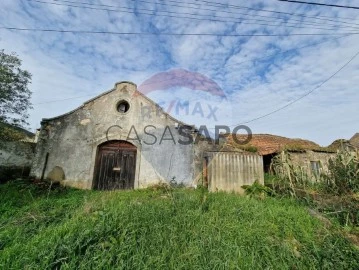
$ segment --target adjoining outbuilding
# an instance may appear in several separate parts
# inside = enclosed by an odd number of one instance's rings
[[[269,134],[253,134],[250,143],[246,145],[236,145],[230,136],[226,135],[227,139],[226,144],[234,148],[257,153],[263,157],[263,171],[266,173],[273,173],[272,168],[273,159],[285,151],[288,154],[293,166],[300,167],[307,175],[315,177],[322,172],[327,171],[329,159],[335,156],[337,149],[331,146],[327,147],[322,147],[312,141],[301,139],[295,139]],[[241,135],[237,136],[241,139]]]
[[[26,177],[29,175],[32,162],[33,158],[35,154],[35,134],[32,133],[22,128],[14,126],[4,123],[0,123],[1,134],[0,145],[0,183],[13,179]]]

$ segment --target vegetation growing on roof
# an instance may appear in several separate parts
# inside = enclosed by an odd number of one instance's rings
[[[303,153],[309,150],[310,151],[328,153],[336,153],[336,150],[329,147],[323,147],[319,146],[315,147],[306,147],[302,145],[293,143],[295,144],[292,144],[286,145],[280,149],[282,150],[281,151],[297,152],[301,152]]]
[[[323,147],[311,141],[302,139],[295,139],[279,136],[267,134],[253,134],[250,142],[245,145],[237,144],[229,134],[222,135],[226,138],[226,144],[231,147],[235,149],[239,149],[250,152],[255,152],[261,155],[265,155],[274,153],[278,153],[282,151],[303,152],[308,150],[312,151],[330,153],[334,153],[337,151],[331,147]],[[247,135],[237,135],[238,140],[243,140],[247,138]]]
[[[299,139],[293,139],[280,136],[273,135],[267,134],[253,134],[251,139],[248,145],[257,149],[257,153],[264,155],[275,153],[278,153],[286,149],[295,151],[299,151],[316,149],[320,149],[319,145],[313,142],[307,140]],[[225,136],[227,139],[227,143],[232,146],[236,148],[240,148],[244,147],[238,144],[231,138],[231,136]],[[237,135],[238,140],[245,140],[247,137],[247,135]]]
[[[243,150],[247,152],[255,153],[259,152],[258,151],[257,147],[253,146],[254,145],[246,144],[248,145],[237,146],[237,148]]]
[[[1,142],[6,141],[20,141],[28,138],[32,138],[35,136],[34,134],[19,127],[10,125],[3,122],[0,122],[0,140]]]

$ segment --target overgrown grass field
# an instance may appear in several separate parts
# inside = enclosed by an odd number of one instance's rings
[[[256,199],[232,194],[216,193],[208,194],[202,190],[168,189],[161,188],[144,190],[108,192],[84,191],[60,188],[50,189],[21,181],[13,181],[0,186],[0,269],[248,269],[359,269],[359,250],[343,237],[338,226],[327,227],[318,220],[308,214],[308,210],[293,200],[273,198]]]

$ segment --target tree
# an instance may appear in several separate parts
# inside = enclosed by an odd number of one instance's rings
[[[27,125],[28,111],[31,107],[30,99],[32,93],[27,86],[31,83],[31,75],[28,71],[21,69],[21,61],[15,53],[7,54],[2,50],[0,50],[0,138],[3,137],[4,126],[12,125],[16,127]]]

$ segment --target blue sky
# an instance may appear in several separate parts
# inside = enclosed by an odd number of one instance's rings
[[[34,109],[30,111],[30,128],[34,130],[39,127],[41,119],[58,115],[76,108],[86,100],[112,88],[116,81],[132,81],[139,85],[154,74],[178,68],[201,73],[215,81],[226,93],[233,112],[231,122],[224,119],[222,124],[244,122],[268,113],[287,104],[315,87],[336,71],[358,51],[359,34],[340,38],[334,35],[320,36],[242,37],[137,35],[99,35],[64,33],[26,32],[0,30],[0,47],[8,52],[15,51],[23,61],[23,66],[33,74],[32,99]],[[86,9],[62,5],[76,5],[63,1],[41,0],[42,3],[26,0],[1,0],[0,26],[15,27],[127,32],[249,34],[258,33],[277,34],[359,32],[359,10],[308,6],[271,0],[265,1],[244,1],[208,0],[229,4],[217,7],[202,1],[186,0],[182,4],[175,1],[145,0],[141,1],[77,0],[70,1],[102,5],[95,7],[111,9],[103,5],[127,7],[115,11]],[[338,138],[349,138],[359,130],[358,112],[359,96],[359,58],[353,61],[335,77],[310,95],[282,110],[262,119],[247,124],[254,133],[268,133],[291,137],[309,139],[326,146]],[[242,6],[288,13],[305,14],[319,19],[237,8],[230,5]],[[339,1],[344,5],[353,5],[353,1]],[[158,16],[143,15],[151,10]],[[195,17],[203,20],[186,19],[182,17]],[[168,14],[173,17],[160,16]]]

